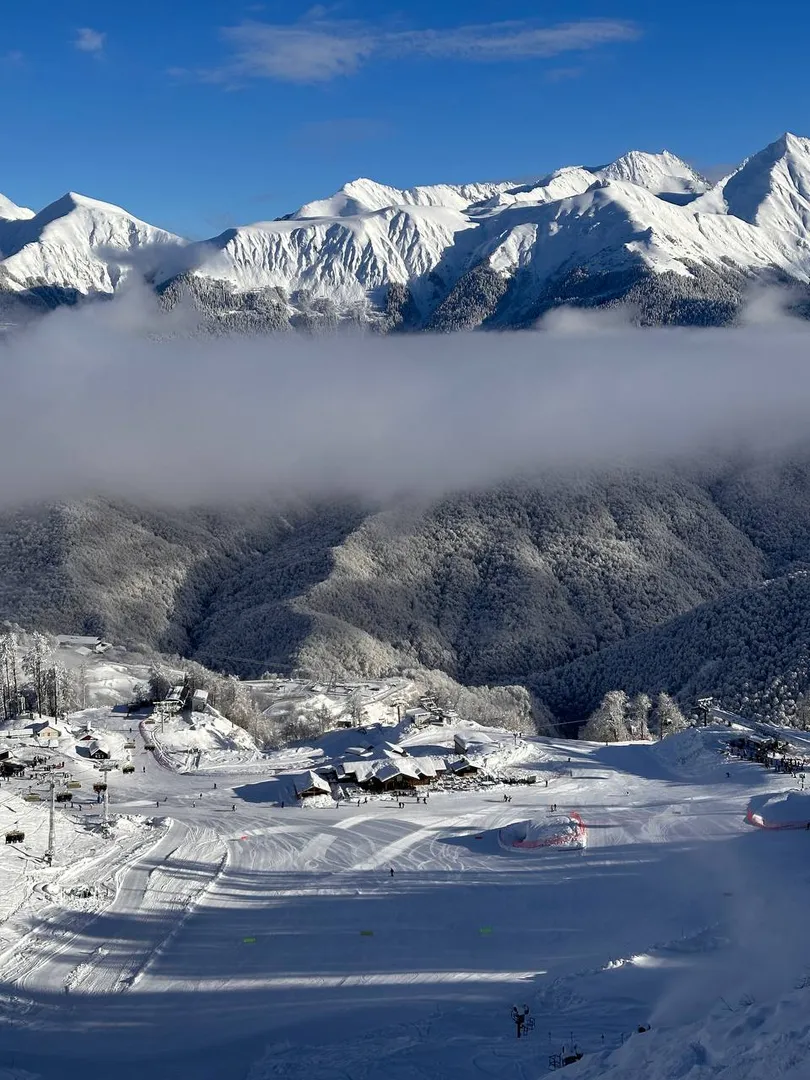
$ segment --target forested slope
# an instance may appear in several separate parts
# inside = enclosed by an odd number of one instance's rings
[[[372,677],[401,670],[439,671],[464,685],[517,684],[528,686],[561,718],[582,718],[609,688],[675,692],[687,700],[696,693],[717,692],[729,707],[769,707],[780,679],[789,685],[783,694],[795,701],[805,693],[808,582],[803,570],[810,565],[810,468],[800,461],[784,465],[736,465],[541,478],[421,504],[410,502],[384,508],[345,502],[195,509],[147,508],[97,499],[7,513],[0,519],[0,618],[48,630],[98,633],[122,642],[141,642],[198,659],[209,666],[254,676],[269,668]]]

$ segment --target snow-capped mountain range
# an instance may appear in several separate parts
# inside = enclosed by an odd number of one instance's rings
[[[40,308],[114,292],[128,275],[142,273],[171,306],[186,292],[210,318],[243,325],[282,325],[316,319],[353,318],[377,323],[382,329],[527,325],[550,308],[565,303],[596,305],[627,301],[636,305],[643,320],[655,322],[726,322],[753,279],[788,280],[806,287],[810,277],[810,139],[785,134],[713,186],[673,154],[633,151],[602,167],[567,166],[534,182],[423,186],[402,190],[363,179],[352,181],[331,197],[310,203],[282,219],[232,228],[204,242],[190,242],[139,220],[117,206],[70,193],[36,213],[0,197],[0,286],[7,304],[17,301]]]

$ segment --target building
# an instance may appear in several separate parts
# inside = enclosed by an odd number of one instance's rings
[[[497,745],[488,735],[481,731],[469,731],[465,732],[457,732],[454,736],[454,748],[460,754],[465,755],[471,752],[474,752],[482,754],[489,753],[496,749]]]
[[[354,784],[362,786],[373,773],[378,763],[369,761],[359,762],[350,762],[341,763],[337,768],[337,778],[339,782]]]
[[[403,719],[418,727],[426,726],[434,720],[433,714],[426,708],[411,708],[403,714]]]
[[[361,785],[375,792],[393,791],[413,788],[422,782],[420,775],[415,767],[409,763],[401,762],[396,763],[391,762],[380,767]]]
[[[304,799],[318,795],[331,795],[331,789],[329,783],[313,771],[309,771],[299,776],[295,777],[293,784],[297,799]]]
[[[97,739],[92,739],[86,746],[88,756],[96,760],[108,760],[111,756],[111,752],[109,748]]]
[[[414,766],[419,774],[420,778],[423,783],[434,782],[438,779],[439,770],[434,759],[428,757],[414,760]]]
[[[177,684],[171,688],[170,692],[162,702],[155,702],[155,705],[162,709],[166,713],[173,714],[178,712],[182,709],[185,698],[185,686],[182,684]]]
[[[32,732],[42,741],[48,741],[61,739],[65,733],[57,725],[47,722],[40,725],[32,725]]]
[[[209,696],[209,691],[202,689],[196,689],[192,696],[192,711],[197,712],[204,712],[207,708]]]
[[[448,762],[449,771],[455,776],[470,776],[478,774],[481,771],[479,767],[473,764],[467,758],[462,758]]]
[[[82,655],[88,655],[92,653],[102,654],[109,650],[113,646],[109,643],[104,641],[97,636],[75,635],[58,635],[56,639],[58,647],[77,650]]]

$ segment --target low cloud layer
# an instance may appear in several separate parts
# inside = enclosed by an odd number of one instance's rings
[[[806,438],[810,390],[808,325],[780,317],[773,304],[753,305],[750,324],[733,330],[637,330],[600,316],[555,315],[542,330],[528,333],[381,337],[361,335],[218,338],[189,335],[187,325],[157,313],[146,294],[134,293],[110,303],[55,313],[0,345],[0,452],[5,463],[0,497],[7,505],[30,499],[78,497],[90,493],[191,502],[281,494],[357,493],[380,499],[404,492],[431,495],[543,470],[642,466],[716,453],[789,451]]]

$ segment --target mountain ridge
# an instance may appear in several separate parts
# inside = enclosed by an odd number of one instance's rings
[[[0,285],[5,295],[53,304],[113,294],[128,276],[140,273],[173,302],[186,292],[211,326],[241,310],[251,311],[244,328],[271,329],[317,321],[360,321],[384,330],[522,326],[534,311],[564,304],[595,306],[624,301],[644,282],[639,322],[728,321],[753,282],[781,279],[805,291],[810,281],[810,139],[785,133],[713,185],[668,150],[654,153],[632,150],[603,166],[565,166],[529,182],[504,181],[397,188],[361,177],[279,219],[237,226],[207,240],[195,243],[142,221],[115,205],[70,192],[35,214],[0,198]],[[688,280],[693,303],[688,313],[671,299],[683,290],[677,279]],[[590,294],[582,287],[585,277],[595,282]]]

